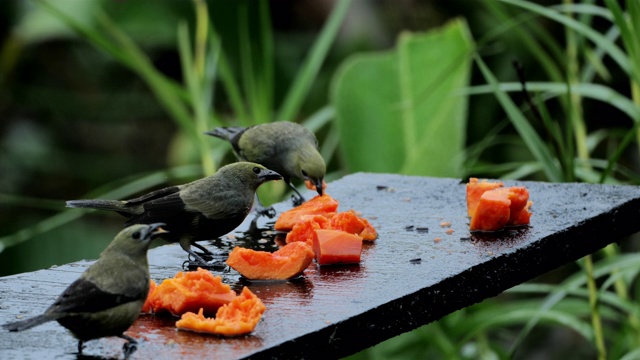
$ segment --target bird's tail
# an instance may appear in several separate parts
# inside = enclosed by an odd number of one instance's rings
[[[36,326],[55,319],[51,315],[47,314],[43,314],[38,316],[24,320],[10,323],[3,324],[2,328],[9,331],[13,331],[13,332],[26,330]]]
[[[231,141],[236,136],[247,129],[244,127],[219,127],[209,131],[205,132],[205,134],[220,138],[226,140]]]
[[[116,200],[104,200],[99,199],[95,200],[70,200],[66,202],[66,206],[70,208],[86,208],[102,210],[114,211],[126,216],[135,215],[134,211],[130,208],[125,206],[125,202]]]

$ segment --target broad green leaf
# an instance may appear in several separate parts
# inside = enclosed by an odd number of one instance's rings
[[[419,34],[405,33],[400,36],[396,49],[392,51],[354,55],[343,64],[334,77],[331,92],[331,99],[336,111],[336,118],[340,136],[341,155],[348,171],[366,171],[438,176],[460,176],[465,138],[467,98],[458,91],[469,83],[470,55],[473,49],[473,43],[464,20],[455,20],[438,30]]]

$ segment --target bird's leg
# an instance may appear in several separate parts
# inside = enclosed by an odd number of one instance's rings
[[[125,359],[128,359],[137,349],[137,340],[129,336],[122,334],[117,336],[128,341],[123,345],[123,349],[125,357]]]
[[[255,196],[255,201],[256,205],[255,206],[255,210],[257,214],[257,216],[268,216],[266,217],[271,218],[275,217],[276,213],[275,209],[273,207],[269,207],[267,208],[263,206],[257,194]]]
[[[208,263],[203,258],[193,251],[193,250],[190,249],[186,251],[195,259],[194,263],[195,262],[200,266],[208,266]]]
[[[205,254],[207,255],[214,256],[214,253],[213,253],[207,249],[203,246],[195,242],[194,242],[190,244],[193,246],[194,246],[200,250]]]
[[[187,238],[182,238],[184,239],[180,239],[179,245],[180,243],[181,248],[194,258],[198,265],[203,266],[207,266],[207,262],[204,259],[191,249],[192,244],[191,240]],[[195,241],[193,244],[195,245]],[[209,251],[205,249],[207,252]]]
[[[78,343],[78,353],[80,356],[83,352],[84,345],[82,340],[79,340]]]
[[[292,195],[292,199],[294,207],[295,206],[300,206],[305,200],[304,198],[298,190],[290,183],[288,183],[289,187],[297,194],[297,198],[295,195]]]

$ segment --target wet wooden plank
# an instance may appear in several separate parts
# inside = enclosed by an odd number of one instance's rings
[[[133,359],[217,358],[221,359],[254,358],[322,358],[345,356],[440,318],[456,310],[474,304],[640,230],[640,191],[639,187],[529,182],[507,182],[527,186],[534,202],[531,226],[492,234],[473,235],[468,230],[464,186],[459,180],[379,174],[358,173],[331,183],[327,191],[341,202],[340,210],[357,209],[379,230],[379,239],[373,244],[365,246],[360,266],[309,267],[302,278],[287,282],[245,282],[236,273],[214,270],[238,291],[246,284],[264,301],[268,309],[252,335],[230,339],[174,330],[175,317],[142,315],[127,333],[141,340]],[[45,270],[0,278],[0,323],[38,314],[92,262],[82,261]],[[21,333],[3,333],[0,337],[0,358],[75,358],[76,342],[56,323],[49,323]],[[158,282],[179,272],[186,255],[176,244],[153,249],[149,254],[152,278]],[[263,240],[249,239],[239,230],[235,239],[224,237],[206,246],[211,249],[219,248],[222,254],[237,245],[274,250],[276,245],[268,232],[261,232]],[[122,340],[110,338],[87,342],[86,355],[121,357]],[[275,205],[279,211],[290,208],[290,202]],[[257,227],[265,228],[269,225],[261,220]],[[442,221],[452,223],[450,228],[441,226]],[[240,229],[248,229],[248,221]]]

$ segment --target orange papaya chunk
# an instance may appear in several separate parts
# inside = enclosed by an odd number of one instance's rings
[[[466,195],[468,215],[469,217],[473,217],[481,197],[484,192],[499,188],[505,185],[501,182],[489,182],[486,180],[478,181],[478,178],[470,178],[466,186]]]
[[[367,220],[356,215],[355,211],[351,210],[350,211],[338,213],[331,218],[330,225],[330,229],[345,231],[349,233],[359,235],[363,240],[370,241],[377,239],[377,232]]]
[[[215,318],[208,318],[204,316],[203,309],[200,309],[197,314],[190,312],[185,313],[176,323],[177,329],[194,331],[204,333],[208,333],[231,337],[247,334],[253,331],[260,320],[266,308],[262,301],[245,286],[240,295],[236,297],[229,303],[219,308],[216,314]]]
[[[226,262],[229,266],[233,268],[246,278],[253,280],[286,280],[300,275],[309,265],[313,261],[314,256],[312,248],[304,242],[292,242],[274,252],[257,251],[239,247],[235,247],[230,254]]]
[[[532,214],[529,210],[529,209],[533,203],[531,202],[533,201],[528,201],[524,208],[520,211],[516,217],[511,217],[512,224],[515,225],[526,225],[530,223],[530,218]]]
[[[157,285],[153,279],[150,279],[150,288],[146,299],[141,310],[142,313],[148,313],[152,312],[152,308],[151,304],[150,299],[153,293],[157,287]]]
[[[303,220],[295,224],[290,232],[287,234],[285,239],[287,243],[298,241],[306,242],[309,246],[313,246],[313,241],[314,231],[318,229],[325,229],[330,227],[330,219],[323,215],[310,215],[304,216]]]
[[[470,223],[470,231],[495,231],[501,229],[506,225],[510,218],[510,206],[511,202],[508,197],[508,193],[496,191],[488,191],[483,193],[478,203]]]
[[[322,229],[314,231],[314,247],[315,259],[319,265],[338,264],[351,264],[360,262],[362,247],[362,238],[357,235],[338,230]]]
[[[339,205],[338,201],[326,194],[321,196],[319,195],[304,203],[299,206],[284,212],[280,215],[275,224],[273,229],[280,231],[290,231],[296,223],[300,222],[305,215],[320,215],[328,213],[332,213],[336,211]]]
[[[194,312],[203,307],[205,314],[213,314],[221,306],[228,303],[235,298],[236,294],[227,284],[222,283],[222,278],[219,276],[215,276],[210,272],[199,267],[197,271],[185,272],[178,272],[174,278],[164,280],[155,290],[150,296],[148,300],[154,313],[167,311],[175,315],[180,315],[189,311]]]
[[[528,190],[524,187],[520,186],[515,186],[513,187],[500,188],[492,191],[495,191],[505,193],[507,197],[510,201],[510,216],[507,224],[510,225],[516,224],[517,219],[520,215],[520,214],[527,204],[529,198],[529,194]]]

